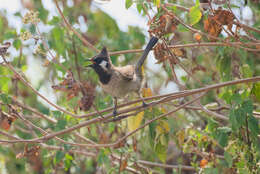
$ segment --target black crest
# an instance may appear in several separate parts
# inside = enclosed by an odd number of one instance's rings
[[[106,47],[103,47],[101,51],[97,57],[108,58],[109,57],[108,52]]]

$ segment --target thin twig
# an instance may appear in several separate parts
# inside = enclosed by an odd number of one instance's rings
[[[202,47],[215,46],[222,46],[235,47],[243,44],[240,42],[228,42],[230,43],[222,42],[202,42],[200,43],[192,43],[186,44],[172,45],[168,45],[169,48],[184,48],[193,47],[198,48]],[[110,52],[108,53],[111,55],[127,54],[132,53],[139,53],[145,51],[142,49],[134,49],[130,50],[125,50]],[[247,44],[253,46],[260,46],[260,43],[250,42],[249,42],[245,44]]]
[[[91,49],[96,52],[98,52],[100,51],[96,48],[89,42],[79,33],[72,27],[63,14],[58,4],[57,0],[54,0],[56,7],[58,10],[58,11],[62,18],[68,30],[72,31],[83,43],[86,47],[87,46]]]
[[[190,171],[195,171],[195,168],[191,166],[181,165],[172,165],[159,163],[147,161],[142,160],[138,160],[137,163],[138,163],[149,166],[156,167],[166,168],[173,169],[178,169]]]

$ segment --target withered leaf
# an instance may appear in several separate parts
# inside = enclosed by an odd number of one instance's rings
[[[9,130],[12,124],[16,119],[16,117],[10,115],[6,115],[6,114],[0,111],[0,128],[4,129],[5,130]]]
[[[86,111],[90,109],[93,104],[95,97],[94,86],[93,86],[87,82],[84,82],[82,86],[83,89],[82,90],[84,91],[83,96],[78,102],[80,110],[82,110]]]
[[[213,16],[209,15],[208,18],[209,19],[204,20],[204,27],[205,31],[209,33],[211,36],[218,37],[222,30],[222,26],[215,21]],[[208,39],[211,41],[216,41],[216,39],[209,37]]]
[[[76,80],[74,79],[73,74],[71,71],[68,71],[68,73],[66,77],[61,83],[57,85],[53,85],[52,88],[56,90],[61,90],[59,91],[67,92],[67,99],[69,100],[76,96],[78,96],[79,90],[80,92],[80,87]]]
[[[125,169],[127,166],[127,159],[125,159],[121,161],[120,170],[121,171],[125,170]]]
[[[150,26],[149,32],[158,36],[162,36],[169,33],[173,33],[176,29],[178,24],[179,24],[177,20],[176,19],[175,20],[173,15],[165,14],[163,14],[159,16],[154,16],[150,22],[148,23]]]
[[[208,19],[204,20],[204,28],[209,34],[213,36],[218,37],[222,30],[223,25],[227,25],[228,26],[228,30],[233,34],[232,28],[233,22],[235,18],[234,14],[226,10],[221,9],[223,8],[218,8],[216,11],[215,9],[213,15],[210,15],[209,14]],[[210,41],[215,41],[217,40],[213,38],[209,38]]]

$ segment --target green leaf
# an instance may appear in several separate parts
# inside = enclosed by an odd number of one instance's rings
[[[233,159],[231,155],[227,152],[224,152],[224,156],[225,160],[228,164],[228,167],[231,168],[233,163]]]
[[[155,148],[155,152],[159,159],[164,163],[165,163],[167,155],[167,146],[162,145],[160,142],[156,144]]]
[[[259,102],[260,102],[260,82],[257,82],[256,84],[255,82],[251,91],[252,95],[254,95]]]
[[[231,72],[231,62],[230,55],[229,55],[227,50],[224,48],[222,48],[218,47],[218,54],[219,54],[217,62],[217,67],[219,68],[219,72],[221,76],[224,81],[231,80],[232,77]]]
[[[216,168],[205,168],[204,170],[205,174],[218,174],[218,169]]]
[[[65,127],[67,123],[67,121],[63,119],[59,119],[61,120],[58,120],[57,125],[56,123],[55,130],[57,131],[65,129]]]
[[[249,114],[252,114],[253,110],[253,104],[251,100],[246,100],[248,101],[244,101],[242,104],[242,106],[241,106],[244,111]]]
[[[228,143],[228,135],[225,133],[222,133],[218,134],[217,140],[220,146],[221,145],[222,147],[226,147]]]
[[[72,147],[72,146],[68,144],[64,144],[63,146],[65,151],[69,151]]]
[[[228,133],[231,132],[231,129],[227,127],[219,127],[221,128],[217,128],[217,140],[219,144],[223,147],[227,146],[228,142]]]
[[[64,36],[64,30],[59,27],[54,27],[56,28],[53,28],[51,32],[52,32],[52,36],[54,40],[54,45],[57,50],[57,51],[59,54],[63,54],[65,51]]]
[[[97,161],[99,165],[106,163],[109,163],[109,159],[107,154],[105,150],[104,149],[100,149],[100,150],[97,157]]]
[[[242,73],[244,78],[248,78],[253,76],[253,72],[251,68],[248,64],[243,64],[242,69]]]
[[[235,94],[231,96],[231,101],[235,102],[237,104],[241,104],[243,100],[242,99],[240,94],[236,93]]]
[[[238,127],[239,128],[244,125],[246,124],[246,113],[244,109],[240,108],[239,108],[235,110],[235,118],[237,123],[236,123]]]
[[[20,12],[16,12],[14,15],[14,16],[21,17],[22,17],[22,16]]]
[[[59,118],[60,119],[62,115],[63,114],[59,111],[52,111],[52,113],[55,118]]]
[[[4,37],[4,40],[10,39],[16,37],[16,30],[9,30],[8,32],[4,34],[3,39]]]
[[[10,97],[6,94],[2,93],[1,95],[0,93],[0,100],[5,104],[11,104],[12,100],[11,97]]]
[[[23,71],[21,72],[26,72],[27,68],[28,68],[27,65],[22,65],[21,70]]]
[[[201,5],[197,4],[196,5],[190,8],[189,13],[190,24],[193,25],[194,25],[200,21],[202,14],[200,10],[200,6]]]
[[[126,0],[125,3],[125,8],[127,9],[131,7],[133,3],[133,1],[131,0]]]
[[[174,4],[172,7],[172,10],[175,14],[177,12],[177,8]]]
[[[180,24],[177,25],[177,30],[181,32],[186,32],[190,30],[188,29],[184,26],[185,25]]]
[[[153,123],[149,124],[149,137],[150,143],[153,148],[154,145],[154,140],[156,136],[156,124],[157,126],[156,122],[151,122]]]
[[[231,109],[229,115],[229,120],[231,124],[232,130],[235,131],[236,131],[239,127],[237,123],[236,115],[235,114],[235,110],[233,109]]]
[[[54,164],[56,165],[57,164],[64,158],[65,154],[63,151],[58,151],[57,150],[56,155],[54,159]]]
[[[10,78],[3,76],[1,77],[0,75],[0,88],[1,92],[3,92],[8,93],[9,89],[9,86]],[[1,71],[0,73],[1,75]]]
[[[143,8],[143,7],[142,3],[138,3],[136,7],[137,7],[137,10],[140,14],[142,12]]]
[[[252,135],[257,138],[258,134],[260,133],[258,124],[259,124],[257,119],[251,115],[250,115],[248,119],[248,127]]]
[[[60,22],[60,18],[57,16],[53,16],[53,18],[47,23],[50,25],[56,25]]]
[[[22,43],[20,39],[15,39],[13,43],[13,45],[17,50],[21,47]]]
[[[65,164],[65,171],[69,171],[68,170],[71,166],[71,165],[73,158],[71,155],[67,154],[65,156],[65,162],[64,160]]]

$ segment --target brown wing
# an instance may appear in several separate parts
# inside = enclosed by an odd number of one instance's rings
[[[115,67],[115,71],[116,70],[122,75],[125,80],[133,80],[134,75],[134,71],[135,69],[133,65],[126,65],[128,66],[119,67]]]

